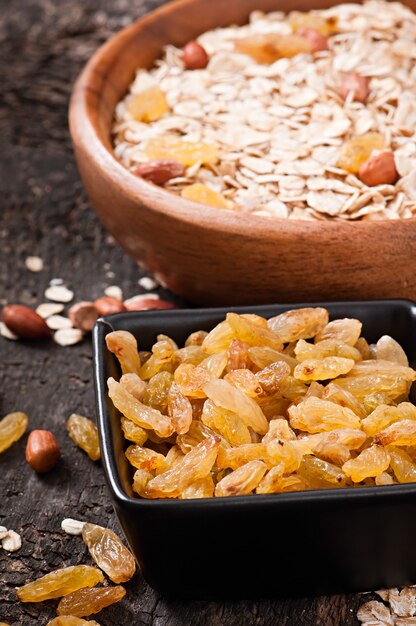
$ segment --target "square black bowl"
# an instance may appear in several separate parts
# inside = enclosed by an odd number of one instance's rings
[[[109,376],[119,378],[120,372],[116,358],[106,349],[105,335],[112,330],[129,330],[137,337],[140,349],[150,349],[159,333],[167,334],[181,345],[191,332],[200,329],[209,330],[225,317],[226,311],[251,312],[270,317],[289,309],[312,305],[300,304],[190,310],[178,310],[115,314],[99,320],[94,330],[94,366],[99,429],[103,464],[116,512],[145,578],[150,585],[166,595],[178,598],[209,599],[256,598],[358,591],[416,583],[416,484],[355,488],[194,500],[148,500],[134,497],[131,487],[131,471],[123,453],[125,443],[119,421],[119,414],[108,398],[106,381]],[[331,318],[354,317],[363,321],[363,335],[372,343],[385,333],[394,337],[407,352],[411,365],[416,366],[416,305],[409,301],[390,300],[367,302],[315,303],[328,308]]]

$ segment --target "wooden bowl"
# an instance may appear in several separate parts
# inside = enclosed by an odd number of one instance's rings
[[[182,46],[202,32],[215,27],[246,23],[251,10],[307,10],[327,7],[336,3],[326,0],[220,0],[178,0],[141,19],[119,33],[97,51],[79,77],[73,92],[69,112],[70,129],[80,172],[91,201],[104,225],[120,244],[141,266],[154,273],[164,285],[192,301],[203,304],[232,304],[376,298],[395,297],[416,298],[416,219],[367,222],[319,222],[276,219],[223,211],[185,200],[133,175],[118,162],[112,151],[111,128],[115,106],[126,93],[138,67],[150,67],[166,43]],[[416,0],[405,2],[415,11]]]

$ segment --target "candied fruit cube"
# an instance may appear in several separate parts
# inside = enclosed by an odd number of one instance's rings
[[[181,193],[181,196],[186,199],[203,204],[219,208],[229,208],[229,205],[226,199],[220,194],[207,186],[200,183],[195,183],[184,188]]]
[[[386,147],[384,138],[379,132],[370,132],[357,137],[353,137],[344,144],[338,164],[339,167],[353,174],[358,174],[361,167],[370,157],[373,151],[378,150],[382,150]]]

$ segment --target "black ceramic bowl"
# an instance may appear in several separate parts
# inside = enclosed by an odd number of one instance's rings
[[[355,488],[194,500],[147,500],[134,497],[131,487],[131,471],[123,453],[125,446],[117,412],[107,397],[106,379],[110,376],[119,377],[120,373],[115,357],[106,349],[105,335],[112,330],[130,330],[137,338],[141,349],[149,349],[159,333],[167,334],[181,345],[192,331],[200,329],[209,330],[224,318],[228,308],[217,309],[122,313],[99,320],[94,330],[95,377],[100,439],[103,463],[116,512],[145,578],[150,585],[168,596],[205,599],[258,598],[367,590],[416,583],[416,484]],[[363,335],[372,343],[385,333],[391,335],[405,348],[412,366],[416,366],[416,305],[408,301],[391,300],[387,301],[316,304],[328,308],[331,318],[354,317],[363,321]],[[269,317],[303,304],[263,306],[229,309],[238,312],[252,312]]]

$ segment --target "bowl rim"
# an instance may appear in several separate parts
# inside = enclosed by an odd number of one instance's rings
[[[414,497],[416,493],[416,483],[408,483],[362,487],[352,487],[301,491],[276,494],[251,494],[251,495],[178,500],[169,498],[151,499],[129,496],[124,490],[117,470],[110,426],[110,419],[106,408],[107,394],[105,375],[104,355],[108,350],[105,343],[105,335],[113,330],[118,321],[156,318],[163,326],[163,321],[175,316],[190,320],[194,315],[210,313],[214,315],[223,315],[227,312],[270,312],[271,307],[282,311],[305,307],[323,307],[356,305],[374,309],[387,304],[397,305],[410,311],[416,311],[416,302],[404,299],[385,299],[383,300],[368,300],[262,305],[226,307],[126,312],[116,313],[98,319],[93,330],[93,362],[95,395],[102,462],[110,492],[117,505],[140,508],[145,507],[200,508],[204,510],[208,507],[260,506],[264,507],[326,502],[358,502],[369,497],[372,501],[393,497]]]
[[[170,217],[176,217],[188,223],[244,236],[268,238],[272,239],[281,232],[298,233],[302,231],[311,235],[326,228],[331,234],[334,230],[356,235],[356,231],[349,230],[358,227],[373,235],[395,224],[397,220],[383,219],[371,221],[345,220],[306,220],[272,217],[257,216],[248,212],[219,210],[213,207],[182,198],[176,194],[134,175],[117,159],[110,139],[108,147],[101,139],[91,114],[92,108],[89,100],[92,90],[90,84],[98,78],[102,79],[102,66],[105,59],[114,58],[114,52],[124,41],[127,46],[132,38],[138,36],[149,25],[165,15],[174,14],[176,10],[205,0],[174,0],[152,11],[121,30],[98,48],[82,70],[75,83],[71,96],[69,108],[69,126],[73,144],[81,146],[89,159],[95,162],[102,174],[135,202],[151,205],[152,210]],[[415,224],[416,216],[411,218],[397,218],[402,222]],[[95,90],[95,97],[101,94]]]

